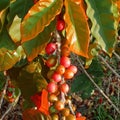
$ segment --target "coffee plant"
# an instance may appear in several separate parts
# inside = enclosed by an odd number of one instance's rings
[[[120,0],[0,0],[0,120],[77,120],[120,120],[120,44]]]

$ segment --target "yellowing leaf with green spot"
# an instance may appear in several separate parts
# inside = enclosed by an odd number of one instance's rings
[[[66,10],[65,12],[64,19],[66,23],[66,35],[68,43],[70,47],[71,51],[79,55],[86,57],[88,57],[88,53],[89,39],[90,41],[89,34],[89,29],[88,24],[85,13],[83,8],[83,4],[82,6],[81,1],[79,5],[71,0],[65,0],[65,6]]]
[[[20,59],[22,55],[23,54],[24,54],[22,49],[19,48],[22,46],[20,46],[15,50],[13,51],[5,49],[6,48],[0,49],[0,71],[8,70],[9,69],[15,65]]]
[[[15,43],[20,41],[21,39],[20,26],[21,22],[21,18],[20,18],[16,15],[14,19],[12,24],[11,25],[9,29],[9,35],[10,35],[12,39]]]
[[[92,62],[92,61],[96,54],[97,44],[98,43],[93,43],[89,45],[88,54],[88,58],[86,58],[85,68],[87,69],[90,65]]]
[[[41,0],[37,2],[28,12],[26,16],[25,16],[21,25],[22,41],[22,43],[26,41],[30,41],[29,40],[34,38],[35,37],[41,32],[42,32],[45,27],[49,25],[52,20],[54,19],[57,14],[59,14],[63,5],[63,1],[61,0]]]

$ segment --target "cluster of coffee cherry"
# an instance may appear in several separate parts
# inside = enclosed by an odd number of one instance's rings
[[[57,41],[53,42],[55,41],[50,41],[46,46],[45,50],[48,57],[46,61],[46,64],[50,69],[47,74],[47,76],[50,81],[48,84],[47,89],[47,90],[49,94],[48,98],[50,106],[49,108],[50,114],[53,120],[59,120],[59,118],[61,118],[67,120],[76,120],[77,117],[78,119],[81,115],[80,113],[76,113],[75,111],[75,107],[72,103],[71,101],[71,97],[69,96],[68,95],[69,89],[70,89],[68,84],[67,83],[68,80],[72,79],[77,72],[77,67],[71,63],[70,55],[70,51],[68,46],[64,44],[63,46],[60,42],[60,41],[55,40]],[[56,28],[58,31],[62,31],[64,29],[65,25],[64,20],[58,20],[57,23]]]

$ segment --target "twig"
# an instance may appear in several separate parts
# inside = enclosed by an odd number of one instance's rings
[[[73,110],[71,101],[68,101],[68,105],[72,114],[75,115],[74,111]]]
[[[109,65],[101,55],[98,55],[99,59],[101,59],[105,64],[116,76],[117,77],[119,78],[118,81],[120,81],[119,79],[120,79],[120,75]]]
[[[112,53],[116,56],[116,57],[119,61],[120,60],[120,56],[115,52]]]
[[[99,91],[107,100],[114,108],[120,115],[120,111],[117,107],[109,98],[103,91],[94,81],[94,80],[88,73],[85,69],[81,62],[81,61],[78,57],[77,55],[76,58],[79,64],[83,71],[90,80]]]
[[[61,37],[58,32],[59,31],[55,31],[55,35],[57,42],[57,48],[58,46],[57,53],[58,59],[58,63],[60,63],[61,47],[60,49],[61,45]],[[67,96],[65,93],[61,92],[61,101],[65,103],[66,98],[64,97]],[[72,108],[72,104],[70,100],[68,103],[68,105],[70,110],[73,115],[75,115],[75,114]],[[65,81],[63,76],[61,83],[60,81],[60,84],[63,84]]]
[[[7,76],[5,85],[1,96],[0,103],[0,109],[1,109],[4,98],[5,94],[6,94],[6,90],[8,85],[8,81],[10,80],[9,76]],[[6,70],[4,73],[5,77],[6,75]]]
[[[4,113],[0,119],[1,120],[5,119],[4,118],[12,109],[13,108],[15,107],[18,101],[21,94],[20,90],[19,93],[14,102],[9,105],[9,107],[5,113]]]

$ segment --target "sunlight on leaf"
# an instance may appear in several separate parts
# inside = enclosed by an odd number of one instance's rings
[[[66,28],[66,35],[70,49],[71,49],[71,51],[79,55],[86,57],[88,57],[88,53],[89,39],[90,39],[89,36],[89,29],[84,10],[81,4],[77,4],[75,3],[70,0],[65,0],[65,4],[66,10],[64,18],[66,23],[67,23]]]
[[[8,70],[8,69],[12,67],[25,55],[23,50],[21,46],[19,46],[17,47],[13,42],[8,34],[7,30],[5,29],[7,28],[3,28],[2,32],[0,34],[0,71]]]
[[[12,39],[15,43],[20,41],[21,39],[20,26],[21,22],[21,18],[20,18],[16,15],[14,19],[12,24],[11,25],[9,29],[9,35],[10,35]]]
[[[93,51],[96,51],[97,45],[97,43],[94,43],[89,45],[88,54],[88,58],[86,58],[85,68],[88,68],[92,62],[93,59],[95,55],[96,55],[98,54]]]
[[[49,26],[45,27],[45,28],[38,36],[33,39],[29,41],[24,42],[22,45],[26,53],[28,60],[31,61],[36,57],[39,55],[37,54],[39,54],[44,50],[45,46],[48,42],[51,36],[50,35],[53,31],[55,29],[55,25],[56,21],[55,20],[51,22]]]
[[[120,13],[120,0],[116,0],[117,7],[118,7]]]
[[[96,39],[98,43],[102,48],[105,51],[110,55],[111,55],[114,48],[114,45],[116,41],[116,37],[117,29],[118,24],[114,17],[114,14],[118,14],[113,12],[116,12],[114,11],[116,6],[111,2],[113,1],[107,0],[103,0],[105,1],[99,0],[90,0],[92,1],[86,0],[87,6],[88,6],[87,10],[87,14],[89,17],[92,23],[91,34],[92,32],[92,34]]]
[[[52,20],[54,19],[57,14],[59,14],[63,5],[63,1],[61,0],[41,0],[37,2],[28,12],[23,21],[21,25],[22,41],[21,41],[22,43],[26,41],[30,41],[29,40],[34,38],[35,37],[41,32],[42,32],[45,27],[49,25]]]
[[[0,71],[8,70],[9,69],[15,65],[21,58],[24,53],[22,48],[21,50],[20,47],[22,46],[20,46],[15,50],[13,51],[5,49],[5,48],[0,49]]]

